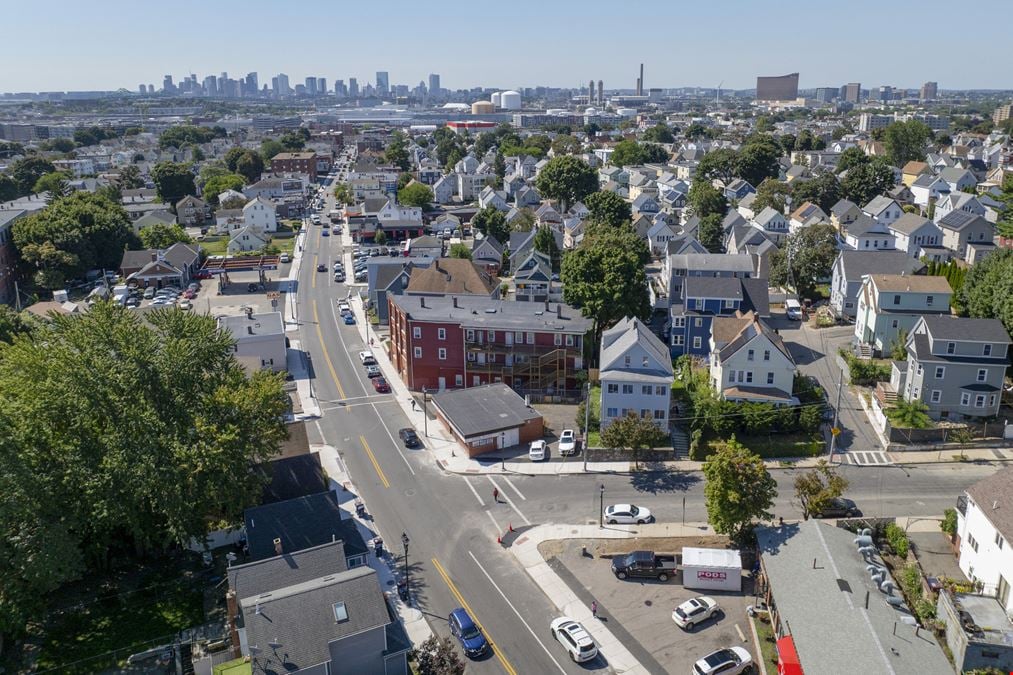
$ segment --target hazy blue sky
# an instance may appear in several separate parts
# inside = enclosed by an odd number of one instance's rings
[[[606,88],[634,86],[639,62],[645,62],[645,87],[698,86],[753,87],[758,74],[775,75],[799,71],[801,88],[859,82],[866,86],[916,87],[926,80],[937,80],[941,88],[1013,88],[1013,48],[1008,31],[1013,10],[1010,0],[980,0],[958,3],[935,0],[704,0],[636,0],[630,1],[516,0],[509,2],[341,1],[177,0],[168,4],[118,0],[89,3],[78,0],[8,0],[12,5],[0,43],[0,91],[129,88],[151,83],[160,89],[163,75],[228,73],[233,78],[257,70],[262,84],[281,71],[289,75],[292,86],[310,75],[372,83],[377,70],[389,70],[391,83],[415,85],[433,71],[441,74],[443,87],[577,86],[591,78],[603,80]]]

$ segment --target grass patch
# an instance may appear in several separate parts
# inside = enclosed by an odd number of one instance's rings
[[[600,430],[599,426],[595,421],[601,419],[600,414],[601,389],[600,385],[592,385],[589,396],[591,406],[590,411],[590,427],[587,434],[587,447],[601,447]],[[578,422],[578,427],[583,428],[584,424],[583,416]],[[580,412],[584,412],[581,407]]]
[[[774,633],[773,627],[769,620],[769,615],[759,615],[756,617],[752,618],[753,625],[756,631],[760,648],[762,660],[768,673],[776,673],[778,663],[776,643],[776,637]]]
[[[213,675],[251,675],[252,671],[251,663],[242,658],[220,664],[213,668]]]
[[[198,242],[208,256],[223,256],[227,253],[228,237],[205,237],[202,241]]]
[[[37,664],[39,670],[55,669],[64,672],[96,672],[123,663],[131,653],[153,646],[147,643],[171,636],[186,628],[204,623],[203,581],[181,567],[179,559],[167,556],[164,560],[153,562],[150,566],[118,570],[106,575],[94,575],[62,589],[59,596],[65,609],[52,611],[42,628],[43,633]],[[73,662],[91,659],[72,668]]]
[[[783,458],[816,457],[824,452],[824,444],[823,439],[805,434],[798,433],[794,434],[782,434],[758,436],[752,436],[741,434],[736,434],[736,440],[762,458]],[[725,439],[711,439],[705,441],[708,455],[724,446]]]

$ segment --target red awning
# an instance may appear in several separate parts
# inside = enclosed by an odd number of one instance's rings
[[[776,644],[778,655],[778,675],[804,675],[799,660],[792,637],[788,635],[777,640]]]

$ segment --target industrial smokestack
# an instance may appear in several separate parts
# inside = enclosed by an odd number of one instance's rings
[[[644,67],[642,62],[640,68],[638,82],[638,87],[637,96],[643,96],[644,72]]]
[[[603,88],[603,81],[599,79],[598,82],[598,102],[599,106],[604,106]]]

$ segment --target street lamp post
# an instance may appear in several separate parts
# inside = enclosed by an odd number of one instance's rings
[[[424,435],[428,438],[428,415],[427,408],[428,398],[427,387],[422,387],[423,399],[424,426]]]
[[[582,449],[583,453],[583,470],[586,474],[587,468],[588,447],[589,429],[589,411],[591,404],[590,396],[591,394],[591,384],[589,380],[587,383],[587,393],[585,401],[585,409],[584,432],[583,445]]]
[[[401,539],[404,549],[404,568],[406,584],[406,601],[410,606],[411,602],[410,573],[408,563],[408,548],[410,541],[406,532],[403,532]]]
[[[604,525],[604,506],[603,508],[605,488],[604,484],[600,484],[600,498],[599,519],[599,523],[601,529]]]

